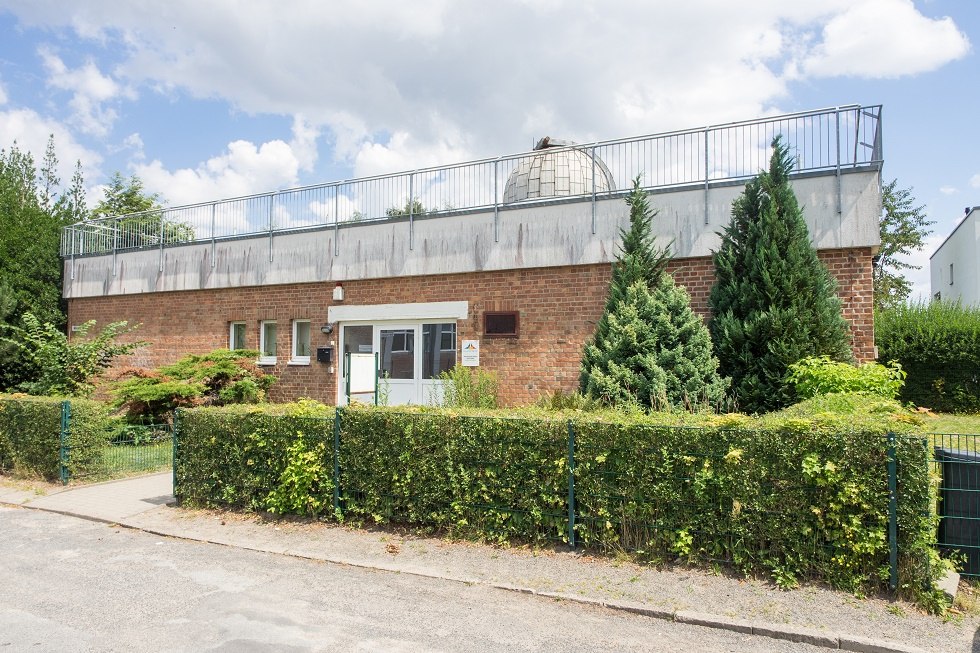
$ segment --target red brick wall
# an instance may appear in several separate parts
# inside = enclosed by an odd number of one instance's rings
[[[559,388],[575,390],[582,347],[591,334],[604,306],[611,267],[606,264],[344,282],[345,305],[381,304],[469,300],[470,318],[458,322],[458,341],[473,338],[481,339],[481,367],[498,372],[502,401],[511,405],[528,403]],[[142,324],[134,336],[153,343],[124,363],[148,368],[171,362],[188,353],[202,353],[228,345],[230,321],[247,322],[247,347],[258,349],[260,320],[278,321],[278,364],[269,370],[281,377],[271,393],[278,400],[309,396],[332,404],[336,396],[337,375],[315,361],[308,366],[286,365],[291,349],[292,319],[311,319],[311,347],[326,346],[340,334],[323,335],[319,330],[331,305],[334,282],[215,290],[166,292],[69,300],[69,322],[75,325],[94,318],[102,324],[120,319]],[[873,357],[873,327],[871,309],[871,249],[823,251],[819,254],[838,279],[846,317],[851,320],[855,354],[860,361]],[[710,258],[672,260],[669,271],[691,293],[693,309],[705,316],[713,272]],[[520,312],[520,338],[514,339],[482,337],[482,316],[485,311],[516,310]]]

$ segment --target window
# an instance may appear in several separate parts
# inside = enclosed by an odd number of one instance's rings
[[[381,360],[380,365],[380,371],[382,375],[390,379],[398,380],[415,379],[415,329],[380,329],[379,334]]]
[[[423,352],[423,370],[422,379],[438,378],[442,372],[452,369],[456,363],[456,324],[452,323],[422,324]]]
[[[276,353],[277,341],[277,325],[275,321],[262,321],[260,324],[260,351],[259,364],[266,365],[274,365],[277,361]]]
[[[293,320],[291,364],[310,364],[310,320]]]
[[[953,275],[954,267],[953,263],[949,263],[949,285],[953,285],[954,283],[954,279]]]
[[[237,350],[246,349],[246,322],[232,322],[230,325],[229,348],[231,350]]]
[[[519,333],[519,313],[516,311],[503,311],[499,312],[488,312],[484,313],[484,335],[488,337],[513,338],[517,338]]]

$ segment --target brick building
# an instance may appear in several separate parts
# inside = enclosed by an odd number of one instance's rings
[[[137,336],[152,343],[126,363],[151,367],[221,347],[259,349],[260,363],[281,379],[272,390],[276,400],[308,396],[330,403],[346,402],[347,354],[370,354],[385,377],[391,403],[424,403],[439,394],[438,373],[461,360],[463,341],[477,341],[480,367],[497,372],[504,403],[525,404],[557,389],[576,389],[581,351],[603,309],[620,228],[628,223],[628,208],[622,200],[631,178],[642,172],[655,210],[654,230],[661,242],[673,241],[672,275],[690,293],[695,310],[705,315],[713,273],[710,254],[746,179],[766,165],[770,138],[781,132],[795,149],[799,164],[793,182],[820,256],[838,281],[857,359],[873,359],[871,260],[878,243],[881,148],[878,107],[849,107],[584,146],[544,140],[529,154],[165,210],[162,215],[124,216],[66,229],[63,247],[70,324],[124,320],[142,323]]]

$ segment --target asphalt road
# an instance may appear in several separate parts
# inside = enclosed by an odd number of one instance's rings
[[[824,651],[819,648],[636,616],[479,586],[344,566],[161,537],[51,513],[0,507],[0,651],[223,651],[241,653],[256,651],[649,651],[745,652]]]

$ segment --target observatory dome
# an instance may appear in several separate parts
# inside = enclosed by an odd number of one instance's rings
[[[507,180],[504,190],[503,203],[510,203],[524,200],[574,196],[593,193],[593,173],[595,176],[595,192],[604,192],[615,190],[615,184],[611,173],[601,159],[592,157],[588,151],[574,148],[574,143],[544,137],[534,148],[534,154],[521,158]]]

